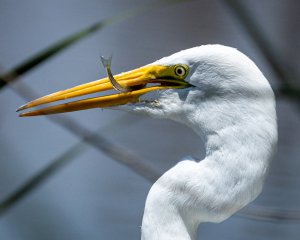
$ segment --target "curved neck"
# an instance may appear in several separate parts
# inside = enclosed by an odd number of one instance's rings
[[[243,108],[246,103],[239,103],[235,105],[226,104],[212,105],[208,102],[190,111],[187,109],[185,113],[186,119],[179,119],[194,129],[204,141],[206,148],[206,158],[199,162],[188,160],[179,163],[164,174],[152,187],[147,198],[142,227],[142,240],[191,240],[195,239],[198,225],[202,222],[219,222],[224,220],[256,198],[261,191],[264,180],[277,140],[277,130],[274,100],[264,103],[263,107],[258,109],[263,105],[247,103],[247,109]]]

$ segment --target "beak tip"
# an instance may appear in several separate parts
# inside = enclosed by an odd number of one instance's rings
[[[33,113],[35,112],[24,112],[26,113],[21,113],[17,116],[20,117],[24,117],[37,116],[37,115]],[[37,114],[40,115],[44,115],[42,114]]]
[[[25,104],[16,109],[16,112],[18,112],[22,110],[26,109],[27,105]]]

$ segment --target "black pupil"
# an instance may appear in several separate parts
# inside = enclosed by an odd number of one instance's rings
[[[178,75],[182,75],[183,73],[183,72],[182,68],[177,68],[177,73]]]

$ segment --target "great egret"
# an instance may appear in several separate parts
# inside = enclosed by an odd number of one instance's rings
[[[277,145],[277,125],[274,95],[269,83],[255,64],[247,57],[236,49],[220,45],[204,45],[179,52],[137,69],[124,73],[115,76],[115,84],[122,87],[119,93],[52,106],[20,114],[20,116],[31,116],[66,112],[101,107],[110,107],[132,112],[146,114],[153,117],[171,119],[189,126],[203,139],[206,149],[206,156],[202,161],[186,158],[161,176],[151,188],[146,201],[142,225],[142,240],[178,240],[195,239],[197,228],[201,222],[221,222],[255,199],[261,192],[271,159]],[[109,77],[100,80],[78,86],[46,96],[23,105],[19,110],[23,110],[34,106],[97,92],[113,89]]]

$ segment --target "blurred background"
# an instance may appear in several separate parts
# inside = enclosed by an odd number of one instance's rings
[[[0,0],[0,68],[6,82],[16,75],[21,75],[9,84],[2,84],[0,94],[0,239],[24,240],[46,239],[139,239],[145,199],[152,183],[143,177],[88,143],[81,141],[85,133],[98,133],[112,144],[113,149],[119,146],[135,153],[139,159],[160,174],[166,171],[187,155],[201,157],[205,154],[198,136],[186,127],[167,120],[157,120],[116,111],[96,109],[66,114],[68,128],[57,123],[57,118],[18,118],[15,109],[27,101],[20,94],[35,98],[28,88],[32,90],[39,96],[104,77],[105,72],[100,62],[100,55],[108,56],[113,54],[112,71],[116,73],[129,70],[149,63],[183,49],[210,43],[217,43],[235,47],[250,57],[260,68],[278,94],[277,103],[279,130],[278,152],[273,162],[263,193],[246,209],[220,224],[202,224],[199,229],[200,239],[299,239],[300,233],[300,178],[299,174],[300,164],[300,118],[299,97],[281,93],[283,82],[290,78],[300,86],[299,77],[300,31],[300,2],[296,0],[251,0],[229,1],[215,0],[177,1],[158,1],[161,5],[149,0],[54,0],[50,1],[30,0],[24,1]],[[149,9],[137,15],[132,14],[85,37],[23,73],[13,71],[15,67],[54,43],[95,23],[145,4]],[[276,58],[285,75],[270,61],[259,42],[243,22],[232,7],[231,2],[241,3],[249,16],[255,21]],[[62,162],[50,176],[47,167],[55,161]],[[27,183],[37,174],[41,175],[30,188]],[[23,186],[23,194],[15,192]],[[76,125],[69,124],[69,117]]]

